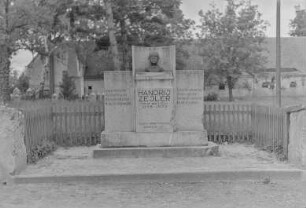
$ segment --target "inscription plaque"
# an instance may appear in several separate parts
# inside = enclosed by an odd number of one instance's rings
[[[104,98],[105,108],[105,131],[109,132],[120,131],[132,131],[135,129],[134,124],[134,100],[133,102],[134,94],[132,78],[132,72],[105,72],[105,94]]]
[[[204,81],[203,83],[204,77],[204,71],[189,70],[191,71],[177,71],[177,95],[176,118],[176,126],[178,130],[189,130],[202,131],[204,130],[203,123],[202,118],[203,120],[204,102],[204,93],[203,89]]]
[[[173,88],[138,88],[136,94],[137,121],[136,128],[137,132],[172,132],[173,130],[172,120],[173,114]]]

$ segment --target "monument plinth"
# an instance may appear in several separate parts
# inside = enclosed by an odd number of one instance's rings
[[[165,47],[132,47],[133,59],[133,72],[120,71],[112,72],[109,71],[104,73],[105,87],[105,131],[102,132],[101,139],[101,148],[110,148],[139,147],[188,147],[193,146],[202,147],[208,145],[207,134],[202,122],[203,118],[204,104],[203,106],[204,94],[203,90],[204,82],[204,72],[192,70],[175,71],[175,46],[169,46]]]

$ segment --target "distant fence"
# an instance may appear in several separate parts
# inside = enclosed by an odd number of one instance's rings
[[[242,142],[246,141],[255,143],[258,147],[268,149],[272,151],[278,151],[281,147],[286,155],[287,154],[288,138],[288,128],[286,112],[282,109],[269,106],[260,106],[252,104],[226,103],[220,103],[206,102],[204,105],[204,113],[203,122],[204,126],[207,131],[209,140],[217,143],[228,142]],[[41,142],[45,139],[51,139],[61,146],[94,145],[99,142],[101,132],[104,130],[104,109],[102,101],[92,102],[58,102],[45,101],[47,102],[24,108],[26,129],[25,142],[28,150]]]

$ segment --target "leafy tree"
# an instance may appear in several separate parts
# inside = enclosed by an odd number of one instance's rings
[[[31,12],[30,8],[25,0],[0,0],[0,103],[4,103],[10,101],[10,83],[9,83],[11,59],[12,55],[20,48],[19,40],[23,31],[27,30],[29,22]]]
[[[27,77],[23,72],[19,77],[15,86],[16,87],[23,93],[25,93],[29,87],[29,77]]]
[[[115,24],[119,25],[118,30],[118,35],[120,38],[119,42],[120,42],[125,56],[128,56],[127,49],[128,45],[158,46],[167,45],[177,45],[177,66],[183,67],[181,59],[187,58],[186,53],[182,46],[188,42],[185,40],[190,40],[192,36],[191,30],[194,23],[191,19],[186,19],[180,9],[181,1],[177,0],[159,1],[161,0],[144,0],[140,1],[134,0],[130,1],[124,0],[115,0],[116,4],[114,11]],[[129,61],[129,57],[122,57],[125,62]],[[125,64],[125,68],[127,71],[127,64]]]
[[[71,0],[34,0],[28,3],[32,8],[32,14],[31,23],[28,29],[22,34],[22,38],[19,40],[24,48],[40,55],[44,62],[44,75],[50,70],[50,58],[53,52],[59,47],[67,42],[71,36],[72,30],[70,26],[69,17],[69,13],[72,6],[74,5],[75,1]],[[43,80],[41,84],[41,92],[44,88],[45,78],[43,75]]]
[[[9,79],[10,83],[10,93],[11,95],[13,91],[17,84],[18,80],[18,71],[16,70],[12,70],[11,72],[10,70],[10,75]]]
[[[115,70],[119,71],[121,67],[120,68],[120,63],[118,49],[117,40],[116,40],[114,23],[113,16],[112,5],[112,1],[110,0],[104,0],[106,12],[106,16],[108,28],[108,32],[110,41],[110,45],[112,53],[113,61],[114,66]]]
[[[61,94],[64,99],[71,100],[76,99],[77,97],[75,84],[72,78],[70,77],[69,76],[67,72],[64,72],[63,75],[62,79],[62,83],[60,84]]]
[[[300,10],[298,6],[296,9],[296,15],[294,19],[290,21],[290,29],[291,27],[290,35],[293,36],[306,36],[306,11],[304,10]]]
[[[266,23],[261,19],[261,15],[258,11],[257,6],[245,1],[236,4],[234,0],[227,0],[227,6],[224,13],[220,12],[213,4],[210,10],[205,13],[202,11],[198,12],[201,18],[200,32],[198,35],[201,40],[200,48],[204,61],[207,65],[206,67],[209,72],[217,75],[226,82],[229,90],[229,101],[233,101],[233,95],[232,91],[237,80],[243,71],[248,72],[253,72],[256,68],[261,68],[265,60],[261,53],[263,50],[262,44],[264,40],[265,34]]]
[[[86,19],[92,23],[92,28],[89,30],[90,34],[87,33],[88,37],[96,40],[99,49],[110,47],[114,50],[116,43],[113,41],[117,40],[118,48],[122,55],[121,69],[130,70],[129,65],[131,61],[128,46],[133,45],[152,46],[171,45],[175,44],[178,45],[177,50],[178,57],[186,58],[186,53],[181,46],[187,42],[182,40],[192,39],[191,30],[194,24],[193,20],[185,19],[180,7],[182,1],[178,0],[169,0],[165,1],[155,0],[99,0],[89,0],[90,3],[86,5],[82,4],[82,12],[76,8],[74,16],[78,17],[82,16],[83,20]],[[112,15],[113,17],[113,21],[109,20]],[[109,35],[109,31],[113,32],[114,34]],[[79,28],[78,31],[83,30]],[[113,55],[115,58],[117,55]]]

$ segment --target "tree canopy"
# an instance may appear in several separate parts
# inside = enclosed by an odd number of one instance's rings
[[[296,11],[296,15],[294,19],[290,21],[290,25],[289,25],[291,29],[290,34],[292,36],[306,36],[306,11],[304,10],[300,10],[297,6]]]
[[[216,5],[211,5],[211,9],[206,12],[200,11],[199,14],[201,18],[200,32],[198,35],[201,41],[200,48],[200,55],[203,56],[204,61],[208,73],[212,73],[218,75],[223,82],[227,84],[229,91],[229,100],[232,101],[233,97],[232,90],[239,76],[244,72],[252,72],[256,69],[262,67],[265,60],[261,53],[263,49],[262,44],[264,40],[266,24],[261,18],[261,16],[256,5],[252,5],[249,1],[244,1],[237,3],[233,0],[227,0],[227,5],[224,14],[214,6]]]
[[[194,25],[193,21],[185,18],[180,8],[181,0],[67,0],[0,0],[0,44],[1,48],[0,85],[0,100],[6,102],[9,98],[9,89],[10,59],[13,53],[19,49],[26,49],[40,55],[44,61],[44,71],[47,72],[50,67],[50,55],[59,47],[65,45],[75,48],[81,61],[86,62],[86,57],[97,50],[105,49],[111,46],[117,47],[120,52],[120,70],[130,70],[131,56],[129,49],[130,45],[156,46],[177,44],[177,57],[178,62],[177,66],[182,69],[184,67],[180,60],[188,55],[181,46],[186,43],[191,39],[192,35],[191,31]],[[111,43],[110,40],[116,40],[117,44]],[[111,10],[107,7],[107,5],[111,5]],[[90,43],[95,42],[95,47]],[[112,19],[109,18],[112,13]]]
[[[22,34],[27,30],[30,20],[31,9],[28,4],[26,0],[0,0],[0,103],[6,102],[10,100],[10,84],[9,82],[11,61],[10,60],[12,56],[17,50],[21,48],[19,40],[20,40]]]

